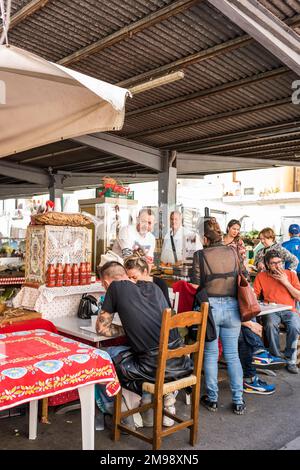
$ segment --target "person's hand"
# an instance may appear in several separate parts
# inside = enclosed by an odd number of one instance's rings
[[[245,326],[251,330],[252,332],[261,337],[262,335],[263,328],[259,323],[252,321],[246,321],[248,322],[243,322],[242,325]]]
[[[278,268],[271,273],[271,276],[275,279],[276,279],[284,285],[290,284],[289,283],[289,281],[287,275],[284,270],[284,269],[278,267]]]
[[[259,262],[257,266],[258,271],[264,271],[266,270],[265,266],[263,262]]]

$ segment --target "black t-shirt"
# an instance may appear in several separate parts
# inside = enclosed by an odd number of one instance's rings
[[[166,282],[162,279],[158,277],[154,276],[153,277],[153,281],[162,291],[167,301],[169,307],[171,308],[171,302],[169,296],[168,286]]]
[[[148,350],[159,346],[160,333],[163,309],[168,308],[167,302],[160,288],[152,282],[142,281],[138,281],[135,285],[132,281],[122,280],[120,281],[113,281],[106,292],[105,299],[102,306],[102,310],[111,313],[118,312],[121,322],[129,343],[133,350],[138,353],[148,351]],[[170,332],[169,342],[173,341],[179,337],[178,329],[175,329]]]

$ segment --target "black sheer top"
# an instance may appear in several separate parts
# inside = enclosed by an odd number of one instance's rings
[[[237,286],[236,288],[238,269],[237,255],[235,252],[235,248],[223,245],[217,245],[203,249],[204,259],[205,281],[205,286],[209,297],[237,297]],[[199,254],[199,250],[194,253],[193,262],[193,269],[191,281],[194,284],[200,285],[200,275]]]

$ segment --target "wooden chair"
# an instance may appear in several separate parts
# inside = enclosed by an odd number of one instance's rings
[[[200,395],[201,375],[208,311],[208,303],[203,303],[199,312],[195,311],[181,313],[171,316],[171,309],[165,309],[163,313],[159,347],[158,364],[155,383],[143,382],[143,391],[150,393],[154,396],[153,402],[125,412],[121,412],[122,390],[115,399],[113,440],[120,440],[120,431],[122,430],[151,444],[154,451],[160,448],[162,438],[185,428],[190,428],[190,445],[194,446],[197,440],[199,405]],[[185,388],[186,387],[192,387],[191,419],[184,420],[168,412],[163,409],[163,397],[168,393]],[[193,354],[194,369],[192,374],[187,377],[170,382],[164,383],[166,364],[166,360],[176,357],[181,357],[189,354]],[[121,423],[122,419],[138,412],[146,411],[152,407],[154,411],[154,421],[153,432],[151,438],[141,432],[135,431]],[[198,332],[196,342],[190,345],[185,345],[174,350],[168,349],[168,345],[169,331],[174,328],[188,327],[192,325],[198,325]],[[178,423],[165,430],[162,429],[162,422],[163,414],[171,418]]]

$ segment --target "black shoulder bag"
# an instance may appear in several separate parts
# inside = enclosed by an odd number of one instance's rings
[[[92,305],[93,305],[97,307],[97,301],[95,297],[91,295],[85,294],[83,294],[79,305],[77,314],[79,318],[84,319],[91,319],[92,314],[93,316],[93,312]]]
[[[205,285],[204,258],[207,265],[207,261],[204,256],[203,250],[199,250],[198,253],[199,262],[200,270],[200,285],[197,289],[195,294],[194,301],[193,310],[197,310],[201,307],[201,303],[206,302],[210,303]],[[209,306],[207,323],[206,336],[205,341],[209,342],[214,341],[217,337],[216,329],[215,324],[210,305]],[[197,336],[197,329],[196,325],[189,328],[189,337],[195,341]]]

